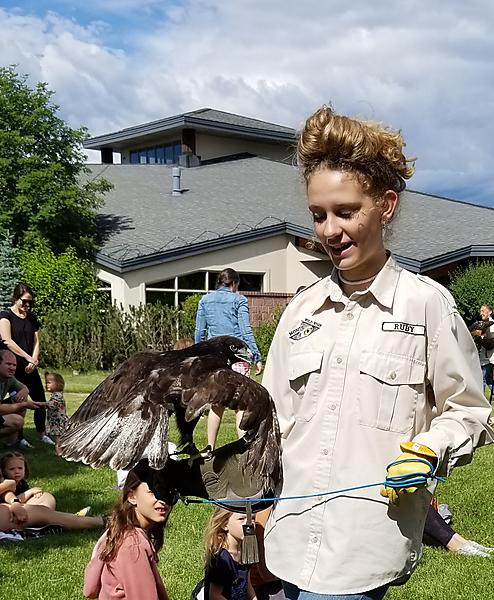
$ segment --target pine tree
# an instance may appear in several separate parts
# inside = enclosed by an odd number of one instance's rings
[[[15,286],[21,280],[21,272],[19,264],[19,253],[13,244],[13,236],[7,232],[0,237],[0,310],[4,310],[11,305],[11,300],[12,292]]]

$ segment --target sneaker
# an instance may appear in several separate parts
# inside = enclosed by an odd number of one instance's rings
[[[64,531],[63,527],[59,525],[52,524],[39,527],[29,527],[24,528],[23,532],[26,538],[36,538],[43,537],[47,535],[60,534]]]
[[[41,442],[48,445],[52,445],[55,446],[55,443],[48,435],[44,434],[40,439]]]
[[[474,541],[470,541],[470,544],[476,548],[480,550],[489,554],[494,553],[494,548],[488,547],[486,547]]]
[[[479,547],[480,545],[473,541],[467,540],[460,549],[457,550],[456,553],[462,555],[474,556],[485,557],[489,557],[490,553],[485,551]]]
[[[91,506],[88,506],[74,513],[76,516],[83,517],[91,516],[92,512],[92,510]]]
[[[18,446],[23,449],[34,449],[34,447],[27,439],[23,438],[18,441]]]

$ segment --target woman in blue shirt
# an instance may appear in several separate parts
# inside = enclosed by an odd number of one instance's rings
[[[216,290],[203,296],[199,303],[196,317],[195,338],[196,343],[204,340],[223,335],[232,335],[239,338],[247,344],[253,354],[256,365],[256,374],[261,374],[263,367],[261,357],[252,330],[250,320],[248,302],[246,297],[238,293],[240,277],[234,269],[228,268],[220,272],[217,278]],[[224,409],[215,407],[209,414],[208,421],[208,443],[213,449],[215,444]],[[250,371],[250,366],[246,363],[237,363],[232,367],[237,371],[248,376]],[[237,413],[237,430],[241,417],[241,413]]]

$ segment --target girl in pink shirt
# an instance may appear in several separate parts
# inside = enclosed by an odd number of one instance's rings
[[[157,499],[146,483],[140,481],[132,470],[127,478],[121,498],[117,503],[110,518],[108,529],[98,541],[94,549],[91,560],[85,570],[84,583],[84,596],[101,600],[169,600],[165,587],[157,569],[158,553],[163,544],[163,533],[170,509],[167,504]]]

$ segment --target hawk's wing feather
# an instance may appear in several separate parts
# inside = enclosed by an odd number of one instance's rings
[[[244,411],[240,426],[245,432],[249,447],[249,462],[260,467],[259,473],[266,488],[278,478],[280,465],[279,432],[272,401],[267,391],[260,384],[226,367],[225,361],[216,355],[191,356],[173,352],[143,352],[132,356],[123,363],[92,392],[70,419],[69,429],[61,439],[62,456],[72,460],[80,460],[95,467],[108,463],[113,469],[134,467],[146,451],[151,468],[161,469],[167,460],[168,423],[170,406],[183,415],[177,424],[192,422],[208,407],[217,405],[237,411]]]
[[[138,398],[130,404],[136,405],[134,410],[130,411],[126,414],[121,414],[117,407],[109,407],[105,413],[99,414],[67,431],[61,439],[62,456],[69,460],[81,461],[94,467],[98,467],[107,464],[113,469],[130,469],[140,460],[146,451],[151,467],[158,469],[163,467],[168,457],[167,435],[169,418],[166,406],[162,405],[149,405],[146,411],[142,411],[138,405],[142,403],[142,398]]]
[[[246,437],[249,442],[248,461],[251,465],[256,465],[256,471],[262,479],[264,490],[271,488],[280,480],[281,459],[280,442],[280,433],[274,404],[268,392],[264,387],[253,380],[229,369],[224,368],[215,370],[202,379],[198,385],[187,387],[182,394],[182,401],[186,408],[186,419],[190,421],[197,417],[207,407],[217,405],[237,411],[244,411],[239,425],[242,430],[246,432]],[[188,382],[184,379],[184,384]]]

